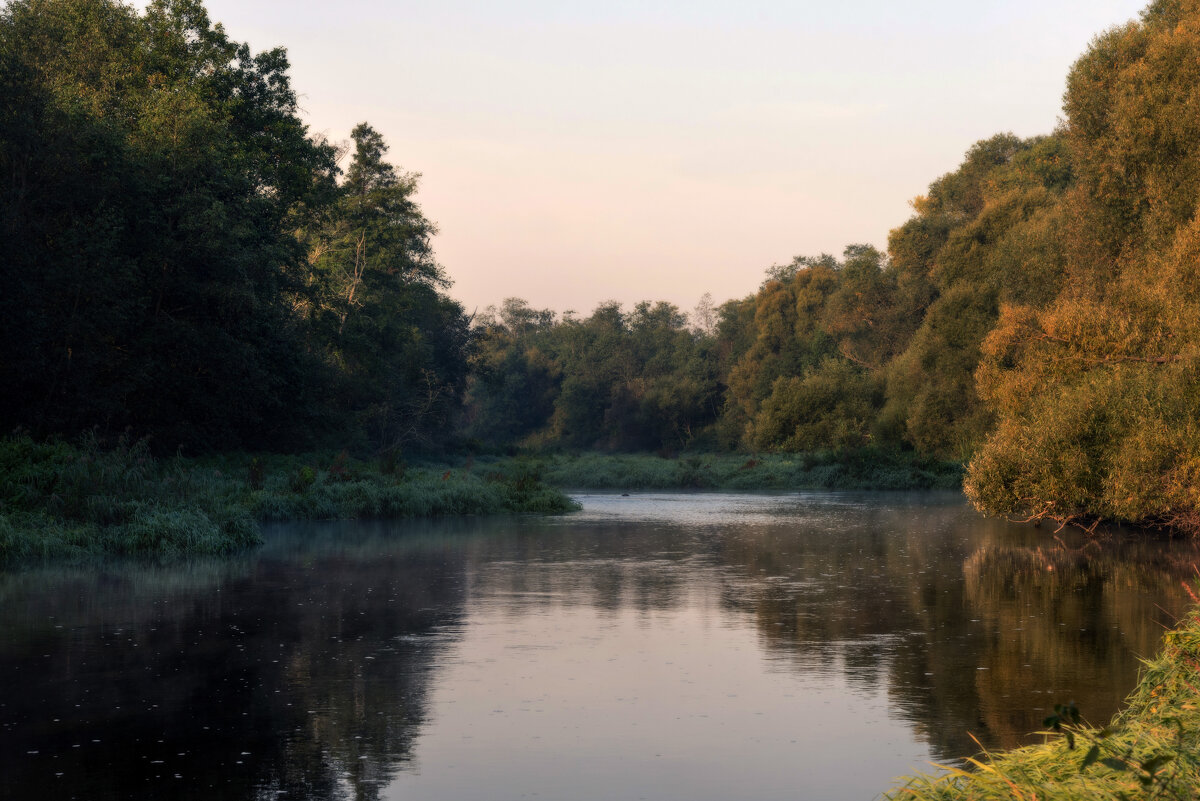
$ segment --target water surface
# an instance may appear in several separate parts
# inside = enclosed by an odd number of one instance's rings
[[[131,561],[0,573],[0,797],[305,799],[871,799],[901,774],[977,751],[1025,743],[1054,704],[1073,699],[1090,719],[1106,721],[1135,682],[1140,658],[1156,652],[1162,632],[1189,601],[1182,587],[1199,561],[1195,543],[1126,538],[1096,542],[980,519],[954,494],[807,493],[767,495],[582,495],[583,511],[568,517],[289,525],[270,529],[266,547],[237,559],[155,564]]]

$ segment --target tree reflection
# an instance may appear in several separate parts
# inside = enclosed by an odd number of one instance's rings
[[[502,619],[578,607],[611,619],[630,611],[652,623],[651,613],[695,610],[701,619],[755,631],[769,670],[843,678],[851,693],[888,695],[891,713],[907,721],[940,759],[957,759],[978,750],[972,735],[989,748],[1025,743],[1053,704],[1073,700],[1092,720],[1107,720],[1136,680],[1137,657],[1154,654],[1163,630],[1188,603],[1181,581],[1194,579],[1198,545],[1123,536],[1092,543],[980,519],[960,505],[901,501],[847,504],[777,522],[688,526],[599,522],[568,526],[528,521],[462,521],[389,527],[358,524],[293,527],[251,558],[167,566],[119,565],[0,574],[0,747],[6,755],[0,797],[24,798],[52,787],[54,797],[100,799],[131,797],[373,799],[401,771],[412,769],[416,742],[429,715],[429,690],[480,598]]]
[[[0,747],[10,756],[0,777],[0,797],[29,797],[36,787],[53,787],[55,798],[124,799],[128,797],[370,799],[409,758],[423,720],[429,677],[448,641],[442,632],[461,621],[462,563],[452,548],[381,554],[377,548],[322,553],[298,574],[270,555],[189,579],[173,569],[139,568],[5,576],[0,607],[0,702],[3,712]],[[54,582],[54,594],[26,594],[19,585]]]
[[[1072,700],[1094,721],[1107,721],[1136,682],[1139,658],[1156,653],[1162,633],[1188,605],[1182,582],[1193,579],[1199,558],[1195,542],[1172,542],[1120,533],[1101,541],[1057,541],[1031,529],[965,517],[953,508],[917,517],[899,510],[870,515],[832,536],[818,530],[753,529],[731,537],[721,556],[728,569],[722,598],[728,607],[752,613],[766,647],[790,660],[795,670],[840,670],[851,683],[876,688],[886,681],[895,709],[909,719],[942,759],[960,759],[985,747],[1011,747],[1033,741],[1052,705]],[[930,536],[930,530],[962,527],[954,536]]]

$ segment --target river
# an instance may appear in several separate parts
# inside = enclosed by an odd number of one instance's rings
[[[50,566],[0,573],[0,798],[108,799],[647,799],[651,800],[873,799],[900,775],[990,749],[1029,743],[1054,704],[1074,700],[1087,719],[1106,722],[1136,681],[1140,658],[1154,655],[1163,632],[1190,602],[1182,583],[1195,577],[1198,545],[1127,535],[1091,542],[1071,534],[981,519],[955,494],[822,493],[740,494],[578,494],[584,510],[564,517],[293,524],[271,527],[264,547],[236,558]]]

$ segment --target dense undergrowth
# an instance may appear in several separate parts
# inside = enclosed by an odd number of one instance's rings
[[[378,517],[397,518],[448,515],[566,512],[576,507],[569,498],[539,481],[523,464],[499,465],[487,472],[427,467],[420,469],[391,464],[370,465],[341,454],[294,457],[258,457],[241,454],[207,459],[155,458],[144,443],[122,441],[107,449],[88,437],[78,447],[61,441],[39,443],[23,435],[0,440],[0,564],[39,558],[115,554],[221,554],[242,550],[260,542],[260,521]]]
[[[1127,700],[1127,706],[1103,729],[1084,724],[1073,704],[1058,707],[1046,724],[1050,733],[1047,743],[970,760],[968,769],[952,768],[936,776],[915,776],[885,798],[931,801],[935,799],[1073,801],[1087,799],[1194,799],[1200,791],[1200,606],[1173,631],[1165,635],[1163,651],[1147,664],[1140,682]]]
[[[674,459],[648,455],[614,455],[590,453],[574,456],[556,456],[530,460],[545,481],[554,486],[573,489],[711,489],[742,491],[804,489],[849,489],[898,490],[957,489],[961,486],[962,468],[958,463],[887,450],[861,450],[840,453],[772,454],[749,457],[744,454],[689,455]]]
[[[953,489],[961,485],[960,465],[884,451],[795,455],[690,455],[675,460],[648,455],[591,454],[468,460],[449,468],[444,464],[370,463],[334,452],[295,456],[232,454],[196,459],[154,457],[145,443],[122,440],[107,448],[89,436],[76,446],[62,441],[38,442],[24,435],[0,439],[0,564],[36,558],[97,554],[222,554],[258,544],[260,522],[314,519],[388,518],[525,513],[555,514],[577,508],[561,489],[721,489],[725,490],[844,489]]]

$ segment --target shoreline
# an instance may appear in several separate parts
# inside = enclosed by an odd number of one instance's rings
[[[154,457],[144,441],[119,440],[110,448],[87,436],[78,445],[17,435],[0,439],[0,566],[36,560],[106,555],[218,555],[238,552],[260,544],[262,523],[322,519],[370,519],[507,514],[561,514],[579,508],[566,491],[713,490],[721,491],[806,490],[960,490],[962,465],[885,450],[796,454],[687,454],[674,458],[642,454],[559,454],[499,457],[460,457],[454,462],[417,462],[410,466],[393,458],[369,462],[332,451],[293,455],[229,453],[200,457]]]
[[[1045,720],[1047,742],[967,759],[968,769],[946,766],[940,774],[916,774],[898,779],[897,786],[883,794],[884,801],[915,799],[919,801],[1034,799],[1041,801],[1075,801],[1087,799],[1193,798],[1200,787],[1200,684],[1200,598],[1188,588],[1198,603],[1176,628],[1165,634],[1159,653],[1147,662],[1137,685],[1126,698],[1124,708],[1103,728],[1087,724],[1072,702],[1055,708],[1057,714]]]
[[[323,519],[357,519],[519,514],[561,514],[578,508],[562,491],[546,485],[520,465],[502,466],[485,473],[445,466],[409,468],[402,463],[369,464],[342,453],[289,456],[234,454],[196,458],[155,458],[143,441],[103,448],[91,438],[76,446],[60,442],[37,443],[26,436],[0,439],[0,567],[40,560],[119,555],[220,555],[236,553],[262,544],[261,523]]]
[[[963,470],[962,465],[890,450],[865,449],[860,451],[780,454],[702,453],[666,457],[648,454],[609,454],[592,452],[487,458],[495,464],[523,464],[553,487],[583,490],[712,490],[735,491],[777,490],[961,490]]]

